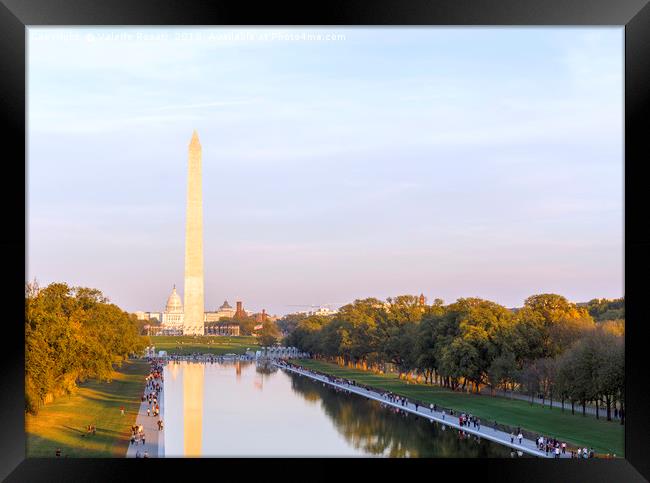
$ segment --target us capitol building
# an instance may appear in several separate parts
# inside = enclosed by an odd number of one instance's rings
[[[183,333],[184,316],[183,303],[174,285],[172,292],[169,296],[163,312],[135,312],[136,316],[141,320],[158,320],[161,324],[161,328],[162,334],[169,335],[179,335]],[[251,311],[243,310],[241,302],[237,302],[237,309],[233,308],[227,300],[215,311],[208,311],[204,312],[204,323],[213,322],[217,322],[223,317],[231,319],[236,317],[240,313],[247,316],[253,315]],[[215,330],[217,335],[226,335],[235,336],[239,335],[239,325],[236,323],[225,323],[217,326]]]

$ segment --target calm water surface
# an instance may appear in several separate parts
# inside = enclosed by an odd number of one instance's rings
[[[258,366],[255,362],[199,363],[182,361],[168,364],[165,368],[164,418],[165,422],[165,455],[170,457],[217,456],[373,456],[400,457],[510,457],[510,449],[485,440],[461,439],[457,431],[413,415],[405,416],[381,407],[380,403],[352,394],[346,394],[305,377],[272,368]]]

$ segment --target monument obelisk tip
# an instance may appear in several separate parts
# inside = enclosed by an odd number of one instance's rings
[[[190,147],[198,146],[199,147],[201,146],[199,140],[198,133],[196,129],[194,129],[193,132],[190,143]]]

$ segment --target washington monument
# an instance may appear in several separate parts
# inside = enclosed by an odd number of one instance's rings
[[[202,189],[202,176],[201,169],[202,155],[200,142],[196,130],[194,130],[189,146],[186,221],[184,296],[184,316],[183,335],[204,335],[204,285],[203,242]]]

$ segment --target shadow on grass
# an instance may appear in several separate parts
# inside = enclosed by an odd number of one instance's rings
[[[28,434],[28,436],[25,448],[27,458],[43,457],[52,458],[57,458],[56,453],[57,449],[61,449],[61,458],[66,457],[76,458],[95,457],[120,457],[106,440],[91,436],[80,438],[68,439],[61,437],[46,437],[39,435],[32,435]]]
[[[62,425],[63,428],[65,428],[74,433],[77,433],[81,435],[81,436],[85,436],[85,435],[87,432],[85,428],[83,429],[77,429],[66,425]]]

